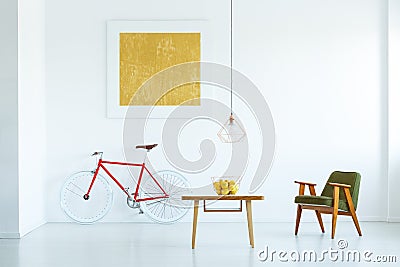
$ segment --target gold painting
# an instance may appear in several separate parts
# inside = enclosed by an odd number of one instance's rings
[[[120,106],[127,106],[131,105],[144,106],[154,105],[161,106],[174,106],[181,105],[200,106],[200,83],[185,84],[175,88],[172,88],[155,103],[153,94],[158,92],[144,91],[138,91],[142,84],[158,72],[170,67],[187,62],[200,61],[200,33],[127,33],[119,32],[120,41],[119,45],[120,51],[119,74],[120,94],[119,96]],[[196,75],[198,81],[200,81],[200,68],[190,75]],[[131,101],[134,94],[135,96],[135,101]],[[135,95],[137,92],[141,95]]]

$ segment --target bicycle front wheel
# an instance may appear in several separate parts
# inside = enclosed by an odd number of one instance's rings
[[[65,213],[65,214],[78,223],[87,224],[93,223],[99,220],[105,216],[111,208],[113,199],[112,194],[112,190],[109,184],[105,178],[98,174],[90,193],[89,199],[85,200],[84,196],[89,188],[91,182],[94,174],[94,172],[88,171],[84,171],[72,175],[67,179],[62,188],[61,193],[61,207]]]
[[[140,206],[145,215],[146,215],[151,219],[159,223],[173,223],[181,219],[188,211],[191,206],[189,201],[184,201],[181,199],[182,195],[191,193],[190,184],[183,176],[176,172],[172,171],[161,171],[153,174],[154,177],[169,196],[168,198],[164,198],[152,200],[141,201]],[[140,198],[148,198],[162,196],[162,192],[148,174],[141,185]]]

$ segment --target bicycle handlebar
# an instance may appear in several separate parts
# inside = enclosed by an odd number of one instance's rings
[[[96,152],[98,151],[94,152],[91,156],[101,155],[104,153],[102,152]]]

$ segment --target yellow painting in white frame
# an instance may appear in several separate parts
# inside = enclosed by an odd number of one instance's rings
[[[176,118],[172,112],[179,106],[189,113],[202,108],[202,99],[214,99],[215,86],[201,82],[202,78],[205,73],[200,62],[212,62],[230,66],[229,33],[229,21],[225,24],[213,19],[200,19],[196,20],[140,20],[136,21],[124,20],[111,20],[107,21],[107,100],[107,118]],[[196,56],[191,56],[190,60],[200,58],[197,65],[192,62],[191,66],[192,70],[188,70],[184,73],[178,72],[174,81],[169,78],[163,81],[156,81],[163,83],[163,86],[157,86],[153,79],[149,79],[139,87],[138,93],[135,93],[129,105],[125,105],[129,95],[121,103],[120,68],[120,37],[121,33],[141,33],[145,34],[156,33],[166,34],[173,33],[194,34],[198,36],[201,41],[195,43],[196,48],[191,48],[196,51]],[[190,93],[180,94],[180,86],[190,85],[186,82],[188,79],[192,81]],[[179,97],[174,96],[178,101],[173,102],[167,98],[163,98],[170,92],[179,94]],[[152,94],[152,97],[142,97],[142,90]],[[166,85],[173,85],[177,87],[172,86],[167,93],[161,91],[165,91]],[[153,88],[148,90],[149,81]],[[155,112],[148,114],[149,108]],[[160,71],[155,77],[159,74],[165,71]],[[191,99],[185,102],[184,99]],[[146,103],[148,101],[153,103]]]

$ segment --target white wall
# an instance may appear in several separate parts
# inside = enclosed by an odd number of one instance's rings
[[[399,75],[400,69],[400,0],[390,0],[389,3],[389,81],[389,221],[400,221],[400,206],[397,204],[400,203],[400,195],[398,192],[398,188],[400,188],[400,142],[399,138],[400,134],[400,117],[399,119],[400,111],[399,105],[400,99],[400,79]]]
[[[311,0],[297,1],[285,0],[283,1],[267,1],[263,4],[259,1],[239,1],[236,13],[238,26],[235,42],[236,67],[248,75],[261,89],[269,103],[276,123],[277,141],[276,159],[268,180],[263,189],[267,199],[264,211],[255,211],[267,219],[279,219],[286,220],[295,216],[293,198],[298,189],[293,183],[295,179],[318,182],[317,193],[321,191],[330,172],[334,170],[351,170],[360,171],[362,178],[358,215],[365,220],[385,220],[387,216],[386,126],[386,51],[387,47],[386,26],[386,5],[384,1],[364,1],[360,0],[346,1],[323,1]]]
[[[294,179],[316,181],[318,193],[332,170],[354,170],[362,173],[362,181],[358,213],[362,220],[387,220],[387,113],[386,109],[387,71],[387,1],[373,0],[337,0],[333,1],[303,0],[262,1],[250,0],[246,1],[235,1],[234,34],[234,67],[251,78],[269,102],[276,123],[277,145],[276,157],[269,178],[258,193],[266,195],[264,203],[254,203],[254,221],[293,221],[295,214],[294,196],[298,189],[293,183]],[[229,1],[122,1],[71,1],[46,1],[46,99],[47,121],[47,217],[49,221],[67,221],[59,206],[59,190],[64,179],[73,172],[91,166],[92,162],[87,156],[94,150],[103,149],[107,158],[122,159],[122,120],[106,118],[106,21],[112,19],[140,20],[151,19],[211,19],[226,23],[229,32]],[[104,221],[136,221],[143,220],[125,206],[123,194],[115,194],[115,202],[112,210]],[[228,214],[226,220],[242,220],[236,214]],[[138,136],[131,136],[133,145],[143,130],[139,129]],[[213,219],[213,216],[200,216],[202,220]]]
[[[13,238],[19,238],[45,222],[44,198],[45,156],[46,143],[45,138],[45,122],[44,47],[44,1],[40,0],[36,1],[1,1],[0,14],[1,20],[0,35],[4,37],[1,42],[0,85],[1,91],[0,106],[1,110],[0,161],[1,170],[0,209],[1,216],[0,229],[0,237]]]
[[[17,25],[18,19],[18,3],[14,0],[5,0],[0,2],[0,36],[2,36],[0,55],[0,90],[1,94],[0,101],[0,123],[1,127],[0,136],[0,167],[1,171],[0,180],[0,212],[1,216],[0,223],[0,237],[19,237],[18,198],[18,49],[17,51],[18,43]]]
[[[45,177],[46,128],[45,121],[45,47],[44,0],[19,0],[19,102],[19,202],[20,230],[21,236],[46,222],[44,201],[46,192],[44,183]]]

